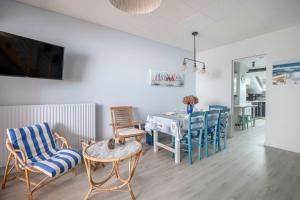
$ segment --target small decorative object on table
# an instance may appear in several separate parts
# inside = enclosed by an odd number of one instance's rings
[[[116,139],[113,138],[109,139],[107,145],[110,150],[114,149],[115,147],[115,140]]]
[[[194,105],[198,103],[198,98],[195,96],[191,95],[189,96],[185,96],[183,99],[183,103],[187,105],[187,113],[189,114],[193,112],[193,109]]]

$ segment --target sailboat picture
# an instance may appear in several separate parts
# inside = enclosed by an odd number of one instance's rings
[[[179,73],[162,71],[150,70],[150,85],[154,86],[158,86],[177,87],[183,87],[184,85],[184,75],[183,73]]]

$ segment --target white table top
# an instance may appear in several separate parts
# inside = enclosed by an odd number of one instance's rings
[[[91,145],[85,149],[84,155],[88,157],[88,159],[101,162],[110,162],[127,159],[128,158],[136,154],[140,151],[141,151],[142,147],[140,143],[134,140],[126,140],[126,143],[123,145],[121,145],[116,142],[115,147],[113,150],[109,149],[107,145],[108,141],[109,140],[105,140],[101,141]]]

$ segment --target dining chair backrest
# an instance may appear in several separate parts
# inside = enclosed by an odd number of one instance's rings
[[[224,150],[227,146],[227,132],[229,121],[230,110],[229,108],[225,108],[227,109],[220,110],[220,115],[218,129],[219,138],[223,138],[224,142]],[[218,146],[219,150],[221,150],[221,147],[220,140]]]
[[[188,130],[189,134],[195,133],[196,132],[204,128],[205,122],[205,112],[199,111],[191,113],[190,112],[188,119]]]
[[[225,108],[227,109],[220,110],[220,119],[219,121],[220,127],[222,130],[220,131],[225,131],[222,129],[226,129],[228,125],[229,119],[230,110],[229,108]]]
[[[218,105],[209,105],[209,110],[223,110],[228,108],[226,106]]]
[[[195,111],[197,112],[189,113],[188,118],[188,132],[186,140],[186,148],[188,152],[188,163],[191,164],[192,164],[192,140],[193,138],[202,137],[203,130],[205,125],[205,112],[199,111]]]
[[[205,114],[205,127],[208,128],[216,127],[217,126],[219,122],[220,110],[208,110],[210,111],[206,111]]]

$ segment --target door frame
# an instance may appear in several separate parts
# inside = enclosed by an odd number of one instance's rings
[[[263,54],[259,54],[251,56],[241,57],[243,58],[232,59],[231,70],[231,109],[231,115],[230,132],[231,136],[229,137],[234,137],[234,132],[235,134],[234,127],[234,117],[233,119],[234,111],[234,62],[236,61],[245,59],[250,58],[263,56],[265,60],[267,61],[267,54],[265,53],[261,53]],[[266,74],[267,72],[268,74],[268,63],[266,61]],[[267,91],[267,85],[269,85],[266,82],[266,88]],[[266,81],[267,82],[268,82],[268,80],[266,77]],[[267,76],[267,73],[266,76],[267,77],[269,76]]]

